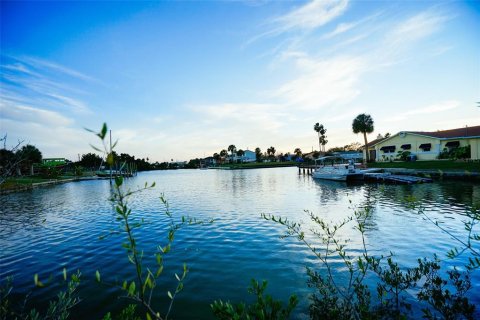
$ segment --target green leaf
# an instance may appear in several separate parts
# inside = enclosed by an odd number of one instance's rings
[[[98,135],[102,140],[104,139],[108,130],[106,122],[105,124],[104,122],[101,130],[99,134]]]
[[[178,287],[176,291],[177,293],[181,291],[182,289],[183,291],[183,283],[179,283]]]
[[[63,269],[63,276],[65,282],[67,279],[67,271],[65,267]]]
[[[179,275],[175,273],[175,278],[176,276],[177,281],[181,281],[179,276],[177,276]]]
[[[101,280],[100,274],[98,270],[96,270],[95,277],[96,277],[96,281],[98,282],[102,281]]]
[[[170,291],[167,291],[167,294],[170,299],[173,299],[173,297]]]
[[[123,183],[123,177],[119,176],[115,177],[115,183],[117,187],[120,187]]]
[[[134,295],[136,286],[134,281],[132,281],[129,287],[128,291],[129,295],[133,295],[132,296]]]
[[[125,279],[122,286],[122,289],[126,290],[127,288],[127,282]]]
[[[163,266],[160,266],[157,271],[156,273],[156,277],[158,278],[162,272],[163,270]]]
[[[109,153],[106,160],[107,164],[111,166],[112,165],[114,164],[114,160],[113,155],[112,153]]]
[[[149,313],[146,313],[146,316],[147,320],[152,320],[152,319]]]

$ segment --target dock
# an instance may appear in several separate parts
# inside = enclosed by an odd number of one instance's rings
[[[387,173],[365,173],[363,177],[365,181],[378,182],[398,184],[411,184],[426,183],[430,183],[434,181],[430,178],[418,177],[420,176],[404,175],[398,175]]]

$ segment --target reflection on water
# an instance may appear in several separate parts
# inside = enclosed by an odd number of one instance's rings
[[[159,200],[160,193],[164,192],[175,215],[185,214],[201,219],[216,218],[215,224],[189,227],[178,231],[172,253],[166,257],[166,272],[161,283],[164,289],[155,298],[160,309],[164,311],[168,300],[165,290],[173,290],[176,281],[172,273],[181,271],[183,261],[191,268],[183,291],[174,304],[175,318],[210,318],[209,304],[215,299],[244,301],[250,278],[268,279],[270,292],[285,300],[292,293],[297,293],[302,301],[295,317],[302,318],[306,317],[308,305],[305,266],[319,267],[312,253],[293,239],[279,239],[285,230],[281,226],[260,219],[260,213],[272,214],[303,222],[306,228],[312,226],[304,210],[309,210],[328,221],[337,222],[351,215],[355,208],[372,207],[374,213],[368,222],[367,241],[370,251],[380,254],[392,251],[403,266],[412,266],[418,257],[431,257],[435,252],[442,256],[456,244],[449,237],[418,213],[420,207],[433,219],[440,221],[454,234],[465,237],[462,220],[466,211],[473,206],[480,206],[480,186],[472,183],[447,182],[408,186],[361,184],[348,185],[340,182],[314,181],[308,176],[298,175],[296,168],[227,171],[221,170],[186,170],[144,173],[127,181],[127,186],[132,187],[156,180],[157,188],[139,194],[129,201],[134,213],[149,223],[137,233],[139,245],[144,249],[147,262],[151,260],[155,245],[165,244],[165,230],[166,218]],[[123,239],[116,235],[100,241],[98,236],[106,233],[115,226],[114,213],[109,202],[110,188],[108,181],[83,181],[0,196],[0,277],[15,275],[16,293],[32,292],[32,298],[40,303],[52,298],[46,292],[52,292],[59,287],[55,285],[48,289],[33,289],[32,275],[37,272],[43,280],[52,275],[60,276],[63,266],[72,271],[80,268],[84,277],[80,292],[84,301],[74,314],[80,319],[88,316],[99,317],[119,306],[118,293],[114,289],[100,286],[93,281],[95,270],[101,270],[104,279],[130,278],[132,270],[120,245]],[[349,227],[342,230],[341,238],[351,239],[350,246],[354,249],[360,248],[360,240],[356,231]],[[479,306],[479,278],[476,274],[473,279],[472,299]],[[462,258],[444,263],[449,266],[462,266],[466,260]],[[407,200],[415,200],[415,208]]]

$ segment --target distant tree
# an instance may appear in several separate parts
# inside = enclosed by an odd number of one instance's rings
[[[237,161],[243,161],[242,157],[243,157],[245,153],[244,150],[240,149],[236,151],[236,155],[241,158]]]
[[[41,163],[42,159],[42,154],[39,149],[32,145],[27,144],[20,149],[16,151],[15,155],[17,159],[21,159],[20,162],[20,167],[22,171],[27,171],[31,168],[34,163]]]
[[[327,153],[340,152],[341,152],[345,151],[345,147],[340,147],[336,146],[338,147],[333,147],[328,149],[327,152]]]
[[[101,165],[102,161],[102,159],[99,155],[92,153],[86,153],[88,154],[84,154],[81,156],[80,165],[86,167],[93,168],[97,168]]]
[[[298,159],[299,158],[302,157],[302,152],[300,148],[296,148],[294,151],[294,153]]]
[[[327,131],[322,124],[316,123],[314,126],[314,131],[316,131],[318,135],[319,143],[319,150],[325,152],[325,145],[327,144],[328,140],[326,140],[326,131]]]
[[[9,149],[7,149],[7,134],[0,138],[0,143],[2,143],[3,147],[0,151],[0,184],[3,184],[7,178],[15,174],[15,170],[17,169],[19,165],[22,161],[22,158],[16,157],[16,153],[19,149],[23,143],[23,141],[19,141],[16,145]]]
[[[231,161],[233,161],[234,155],[236,151],[236,149],[235,145],[231,144],[233,145],[228,146],[228,150],[231,154]]]
[[[319,157],[320,156],[320,152],[318,151],[314,151],[313,154],[313,158],[315,159]]]
[[[32,145],[28,144],[19,149],[16,153],[16,155],[19,156],[24,159],[24,161],[31,163],[40,163],[42,160],[42,154],[39,149]]]
[[[215,154],[214,152],[213,157],[216,162],[219,162],[221,158],[220,154],[216,153]]]
[[[357,142],[353,142],[349,144],[344,147],[344,150],[347,151],[356,151],[360,150],[362,146],[361,143]]]
[[[272,145],[271,147],[267,149],[267,153],[269,156],[270,157],[274,157],[275,155],[276,150]]]
[[[262,153],[260,148],[258,147],[256,148],[255,149],[256,161],[259,162],[263,161],[262,160]]]
[[[392,135],[388,132],[387,132],[384,137],[384,138],[388,138]]]
[[[368,145],[367,137],[367,133],[372,133],[374,129],[374,122],[371,116],[367,114],[360,114],[353,120],[352,127],[353,132],[357,134],[359,133],[363,133],[365,145],[365,149],[366,159],[367,163],[370,159],[369,158],[369,154],[367,145]]]
[[[6,149],[0,149],[0,184],[4,182],[8,177],[14,174],[15,168],[17,164],[17,159],[14,152],[10,150]]]
[[[220,155],[224,160],[225,158],[228,154],[227,150],[223,149],[220,151]]]

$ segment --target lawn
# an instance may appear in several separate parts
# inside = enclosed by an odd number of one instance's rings
[[[444,171],[449,170],[454,170],[473,171],[480,172],[480,161],[472,162],[445,160],[440,160],[436,161],[426,161],[404,162],[381,162],[369,163],[367,167],[374,168],[401,168],[423,170],[440,170]]]

